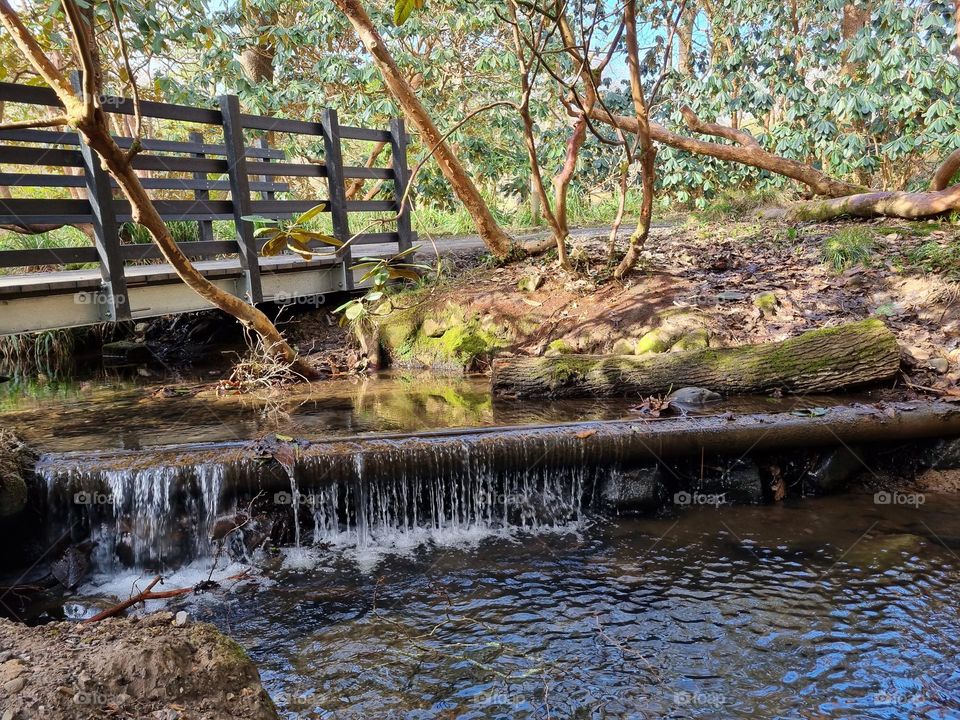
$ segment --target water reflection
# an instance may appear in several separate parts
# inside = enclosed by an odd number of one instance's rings
[[[491,398],[487,376],[441,375],[425,372],[390,372],[372,377],[354,377],[289,388],[259,396],[217,396],[211,385],[196,378],[180,378],[180,385],[158,386],[156,380],[118,372],[85,381],[41,379],[0,384],[0,424],[15,428],[24,438],[45,450],[56,451],[126,448],[131,449],[179,443],[245,440],[271,432],[313,439],[344,435],[466,427],[612,419],[635,416],[636,399],[573,400],[515,400]],[[762,397],[733,398],[709,408],[709,412],[775,412],[851,401],[848,396],[773,399]]]

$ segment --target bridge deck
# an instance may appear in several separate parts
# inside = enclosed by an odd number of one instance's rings
[[[109,305],[102,293],[103,282],[99,268],[79,270],[0,275],[0,335],[86,325],[106,321],[109,317]],[[264,300],[285,303],[322,304],[324,295],[345,291],[346,286],[344,273],[349,271],[331,255],[307,261],[295,255],[259,257]],[[209,309],[210,305],[182,283],[169,264],[125,266],[128,298],[132,319]],[[239,297],[244,297],[245,286],[239,258],[195,261],[194,266],[219,287]],[[442,240],[436,250],[444,255],[483,248],[482,244],[476,236]],[[388,257],[398,252],[395,243],[363,245],[362,257]],[[427,263],[434,250],[430,247],[421,250],[418,257]],[[359,288],[362,272],[354,272],[354,285]]]

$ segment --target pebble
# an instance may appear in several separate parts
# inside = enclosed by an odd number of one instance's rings
[[[189,614],[185,611],[182,610],[177,612],[173,621],[173,625],[176,627],[181,627],[186,626],[189,622]]]
[[[22,676],[8,682],[3,686],[5,693],[14,694],[19,692],[24,689],[27,684],[27,678]]]
[[[928,361],[928,366],[937,372],[942,374],[947,372],[949,368],[949,362],[946,358],[936,357],[938,358],[933,358]]]

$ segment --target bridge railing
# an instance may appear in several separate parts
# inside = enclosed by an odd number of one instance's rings
[[[242,113],[237,96],[220,96],[217,109],[146,101],[141,102],[141,115],[158,121],[178,121],[178,128],[201,126],[188,134],[189,140],[141,139],[142,150],[131,161],[164,221],[197,222],[198,240],[177,243],[181,250],[191,259],[237,256],[246,298],[254,304],[264,299],[260,279],[262,242],[254,237],[254,227],[247,217],[288,218],[323,203],[332,220],[333,235],[343,242],[352,237],[351,218],[356,213],[385,212],[397,215],[393,231],[358,234],[350,244],[396,243],[399,251],[410,247],[416,238],[411,228],[409,203],[398,213],[409,179],[404,121],[393,119],[388,130],[340,125],[335,109],[324,109],[318,122]],[[120,225],[132,219],[130,204],[118,196],[116,186],[93,153],[75,132],[24,129],[0,131],[0,188],[7,188],[0,200],[0,226],[29,226],[34,229],[72,225],[91,226],[92,247],[41,248],[0,251],[0,268],[98,263],[110,319],[128,319],[125,266],[162,257],[156,245],[121,243]],[[391,147],[391,167],[353,167],[343,165],[343,140],[383,143]],[[0,102],[49,108],[60,106],[55,93],[48,88],[0,83]],[[323,160],[288,160],[284,152],[266,142],[283,134],[319,144]],[[393,183],[389,200],[347,200],[347,181],[367,178]],[[103,97],[100,105],[111,114],[134,115],[134,103],[127,98]],[[42,194],[52,188],[71,193],[71,197],[12,197],[19,188],[32,188],[32,194]],[[352,286],[350,247],[338,253],[337,260],[342,263],[345,289]],[[215,240],[212,222],[232,221],[234,239]],[[311,180],[307,197],[294,197],[290,178]],[[328,196],[316,198],[315,178],[324,178]],[[217,126],[218,143],[206,141],[212,126]],[[116,137],[121,148],[130,147],[131,137]]]

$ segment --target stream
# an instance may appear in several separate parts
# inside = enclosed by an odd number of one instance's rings
[[[527,443],[498,444],[496,429],[485,435],[476,428],[637,417],[629,401],[493,402],[483,378],[445,378],[423,373],[398,373],[369,380],[329,382],[283,398],[192,398],[124,377],[0,389],[0,423],[14,427],[43,452],[37,471],[45,494],[47,541],[94,541],[89,574],[78,588],[31,609],[37,619],[89,617],[163,573],[165,587],[204,586],[204,592],[146,609],[186,609],[195,620],[212,622],[248,650],[283,718],[960,718],[960,523],[960,496],[928,494],[919,502],[878,504],[870,494],[791,498],[777,505],[695,504],[646,514],[625,513],[607,501],[633,470],[610,460],[584,464],[577,434],[542,432]],[[788,412],[851,401],[847,398],[745,398],[713,408],[709,412]],[[383,434],[459,428],[463,440],[405,448]],[[734,460],[717,475],[720,496],[761,480]],[[703,457],[650,469],[676,475],[692,473],[705,482]],[[337,458],[309,455],[298,438],[339,444]],[[242,444],[260,438],[254,459],[233,457]]]

